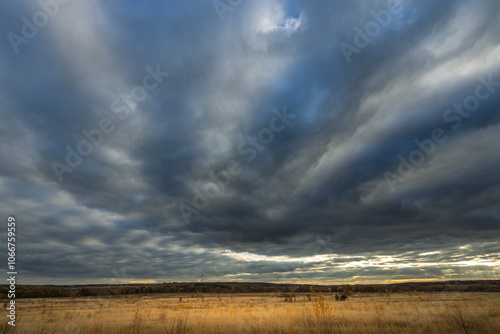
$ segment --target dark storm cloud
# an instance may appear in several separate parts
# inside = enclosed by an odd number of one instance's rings
[[[246,1],[219,16],[211,1],[167,2],[70,1],[59,5],[47,0],[54,12],[32,37],[24,36],[26,20],[32,22],[42,9],[38,3],[21,0],[2,9],[0,25],[5,35],[1,49],[0,132],[0,211],[4,217],[14,214],[20,223],[19,259],[26,282],[100,282],[196,280],[203,271],[212,280],[294,281],[378,281],[421,278],[488,278],[498,274],[499,170],[500,34],[500,10],[494,0],[468,1]],[[88,131],[99,128],[106,118],[114,128],[70,171],[56,176],[54,161],[66,166],[68,150],[78,150]],[[144,99],[131,100],[147,83],[157,83]],[[437,128],[442,140],[422,149],[416,142],[434,141]],[[210,198],[214,175],[221,177],[219,191]],[[13,46],[11,32],[28,41]],[[418,167],[408,165],[416,156],[424,160]],[[347,55],[343,45],[357,49]],[[154,71],[163,75],[145,80]],[[378,31],[367,31],[378,21]],[[229,182],[223,177],[233,167]]]

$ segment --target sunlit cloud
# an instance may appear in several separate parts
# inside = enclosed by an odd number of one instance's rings
[[[220,280],[329,283],[453,279],[487,279],[499,277],[500,173],[499,137],[500,69],[500,8],[495,0],[402,1],[386,25],[377,22],[372,13],[387,10],[388,2],[255,0],[230,6],[222,20],[210,1],[196,6],[180,1],[158,1],[144,7],[114,0],[67,3],[36,35],[20,45],[17,53],[7,38],[0,67],[5,82],[0,93],[0,214],[4,217],[14,215],[22,228],[19,239],[20,284],[55,284],[194,281],[204,275],[207,281]],[[19,1],[2,5],[1,31],[23,34],[23,17],[31,18],[40,5]],[[132,98],[149,78],[159,84],[141,102]],[[112,118],[115,129],[98,140],[102,119]],[[118,98],[128,112],[125,120],[111,107]],[[356,47],[348,61],[340,46],[343,41]],[[54,170],[54,161],[68,168],[61,179]],[[364,33],[368,22],[381,26],[376,32]],[[396,175],[395,185],[388,181],[388,175]],[[436,130],[444,140],[436,142]]]

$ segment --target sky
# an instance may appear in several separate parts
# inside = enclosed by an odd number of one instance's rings
[[[136,1],[28,0],[0,3],[0,27],[3,35],[0,50],[0,217],[4,222],[0,248],[6,249],[7,217],[16,218],[16,259],[18,284],[106,284],[188,281],[228,281],[332,284],[471,279],[498,279],[500,272],[500,7],[497,0],[308,1],[304,0]]]

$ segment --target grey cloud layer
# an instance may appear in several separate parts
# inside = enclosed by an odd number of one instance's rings
[[[146,5],[115,1],[69,2],[15,54],[7,37],[3,38],[0,101],[0,215],[15,215],[20,222],[19,260],[27,283],[48,282],[57,276],[61,283],[124,280],[196,280],[203,271],[215,280],[298,281],[369,281],[416,278],[488,278],[498,274],[500,195],[499,115],[500,87],[494,85],[490,96],[455,129],[456,122],[442,119],[446,111],[476,92],[480,77],[500,82],[500,9],[495,0],[467,1],[400,1],[400,11],[348,64],[339,45],[342,41],[355,46],[356,27],[364,28],[376,12],[389,8],[387,1],[245,1],[220,18],[210,2],[149,1]],[[54,160],[64,164],[68,145],[74,149],[84,138],[82,131],[97,128],[104,117],[112,119],[116,128],[60,183],[51,165]],[[414,141],[429,139],[436,128],[442,129],[447,141],[437,145],[421,166],[390,189],[385,173],[397,174],[401,157],[406,159],[418,147]],[[146,66],[170,73],[148,96],[128,109],[127,118],[121,121],[110,105],[142,84]],[[205,193],[211,179],[208,173],[222,171],[230,160],[238,161],[241,170],[206,208],[195,208],[192,201],[198,190]],[[27,0],[2,6],[0,23],[1,31],[22,34],[23,17],[30,19],[41,7]],[[251,137],[257,136],[284,107],[295,117],[280,131],[248,162]],[[413,265],[377,267],[375,256],[392,256]],[[186,224],[178,208],[181,203],[197,209]],[[360,266],[346,256],[361,257],[367,262]],[[482,255],[489,261],[484,266],[479,259]],[[440,252],[429,257],[418,254]]]

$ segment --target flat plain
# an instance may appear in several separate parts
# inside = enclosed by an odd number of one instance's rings
[[[333,293],[295,293],[179,294],[161,294],[60,298],[30,298],[17,300],[17,324],[15,330],[3,318],[0,328],[1,333],[108,333],[112,334],[131,333],[416,333],[500,333],[500,293],[465,292],[419,293],[354,293],[346,301],[336,301]]]

